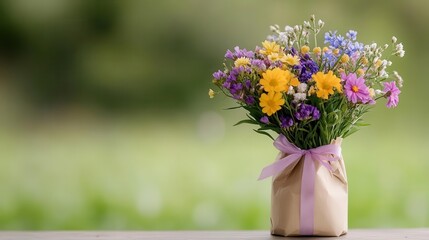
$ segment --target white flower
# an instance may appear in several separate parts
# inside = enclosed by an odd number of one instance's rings
[[[396,79],[396,81],[398,85],[398,87],[402,88],[403,86],[403,81],[402,77],[397,73],[399,72],[393,71],[393,74]]]
[[[321,20],[319,18],[318,23],[319,28],[322,28],[323,27],[325,23]]]
[[[384,78],[388,78],[389,76],[389,74],[384,70],[386,69],[382,69],[379,73],[379,77]]]
[[[293,28],[290,26],[285,26],[285,32],[288,33],[292,33],[293,32]]]
[[[400,43],[396,45],[396,51],[400,51],[403,50],[403,45],[404,44]]]
[[[397,42],[397,38],[394,36],[392,36],[392,43],[396,43]]]
[[[376,95],[384,95],[385,94],[382,90],[376,89],[375,92]]]
[[[298,92],[298,93],[302,93],[306,92],[307,88],[307,84],[305,83],[300,83],[297,88]]]
[[[377,47],[377,43],[372,43],[371,45],[371,49],[374,51]]]
[[[365,44],[364,49],[366,52],[370,51],[370,46],[369,45],[366,45]]]
[[[288,40],[287,34],[284,32],[279,32],[278,39],[280,42],[286,43]]]
[[[308,94],[305,93],[297,93],[293,94],[294,96],[294,102],[300,102],[305,100],[306,99],[306,95]]]
[[[291,95],[295,93],[295,92],[292,86],[290,86],[287,92],[287,94]]]
[[[270,26],[270,31],[277,32],[278,30],[279,29],[274,26]]]
[[[300,26],[296,25],[295,27],[294,25],[294,31],[298,33],[299,31],[300,33],[300,28],[301,30]]]
[[[309,29],[310,27],[311,29],[311,26],[309,22],[308,21],[304,21],[304,27]]]

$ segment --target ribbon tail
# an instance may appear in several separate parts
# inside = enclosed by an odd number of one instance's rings
[[[304,159],[304,163],[302,175],[301,189],[300,204],[300,235],[313,235],[314,227],[314,196],[315,174],[316,174],[314,162],[311,155],[307,153]]]
[[[287,157],[280,159],[272,164],[267,166],[262,170],[258,180],[261,180],[271,176],[274,176],[280,173],[291,164],[296,161],[300,159],[302,156],[302,154],[296,153],[294,154],[288,155]]]

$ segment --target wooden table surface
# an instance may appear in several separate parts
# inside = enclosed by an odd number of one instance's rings
[[[246,231],[0,231],[0,240],[31,240],[35,239],[52,240],[91,240],[95,239],[100,240],[135,240],[139,239],[144,240],[174,239],[183,240],[206,239],[208,240],[223,239],[249,239],[253,240],[296,239],[357,239],[361,240],[370,239],[386,239],[390,240],[403,239],[429,239],[429,228],[420,228],[418,229],[353,229],[347,234],[338,238],[318,237],[292,237],[286,238],[271,236],[268,230]]]

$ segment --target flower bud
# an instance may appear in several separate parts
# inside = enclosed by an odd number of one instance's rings
[[[307,54],[310,50],[311,49],[307,46],[305,45],[301,47],[301,53],[303,54]]]
[[[313,53],[317,55],[319,55],[321,52],[321,48],[320,47],[316,47],[313,49]]]
[[[341,60],[342,63],[347,63],[349,60],[350,59],[348,55],[347,54],[343,54],[345,55],[342,55]]]
[[[210,98],[214,98],[215,94],[215,92],[211,89],[209,89],[208,94]]]

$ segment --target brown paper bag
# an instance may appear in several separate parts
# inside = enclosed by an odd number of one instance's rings
[[[314,221],[314,226],[313,235],[322,236],[339,236],[347,233],[348,227],[348,189],[346,173],[344,162],[341,155],[340,160],[331,162],[332,172],[317,161],[314,162],[316,170],[314,193],[314,218],[307,221]],[[290,165],[278,175],[273,177],[272,188],[271,211],[271,234],[285,236],[300,236],[300,203],[301,181],[304,162],[302,159]],[[341,139],[334,141],[335,144],[341,144]],[[279,154],[278,159],[286,156],[283,154]]]

